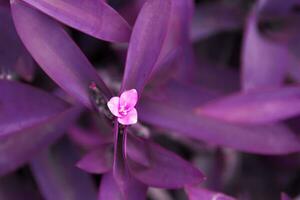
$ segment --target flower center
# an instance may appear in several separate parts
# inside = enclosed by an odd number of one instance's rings
[[[127,107],[125,106],[127,105],[121,105],[119,108],[119,112],[122,116],[126,116],[127,115],[129,111]]]

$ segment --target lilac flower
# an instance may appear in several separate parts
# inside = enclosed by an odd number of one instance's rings
[[[132,90],[125,91],[122,93],[120,97],[112,97],[107,103],[107,105],[110,110],[114,116],[118,117],[118,122],[123,125],[131,125],[137,123],[138,116],[137,114],[137,110],[134,108],[136,104],[138,99],[138,95],[136,90],[134,89],[130,89]]]

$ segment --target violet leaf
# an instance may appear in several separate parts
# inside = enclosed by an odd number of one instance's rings
[[[290,86],[288,87],[276,88],[262,89],[252,90],[246,93],[237,93],[233,95],[208,103],[198,108],[198,112],[206,115],[230,122],[233,122],[249,124],[258,124],[274,122],[298,115],[300,112],[300,86]]]
[[[146,197],[147,186],[134,178],[130,172],[127,165],[126,153],[127,129],[116,122],[115,124],[114,133],[115,137],[115,141],[113,170],[113,175],[117,185],[118,185],[121,195],[124,200],[139,200],[147,198]]]
[[[157,61],[167,32],[166,28],[168,24],[171,7],[171,0],[147,0],[144,4],[135,23],[132,34],[130,40],[127,57],[121,92],[135,88],[140,96],[145,85],[150,77],[152,71]]]
[[[131,140],[135,140],[135,143],[140,143],[144,148],[148,148],[149,160],[149,166],[144,166],[137,163],[128,156],[127,160],[130,171],[133,175],[136,178],[147,185],[154,187],[167,188],[181,188],[185,185],[199,183],[205,179],[202,173],[186,161],[181,158],[175,154],[151,142],[146,140],[144,141],[133,136],[131,136]]]
[[[1,108],[0,117],[0,129],[1,127],[0,136],[2,137],[6,136],[18,131],[22,131],[23,129],[32,127],[37,124],[41,123],[65,111],[70,107],[67,103],[60,99],[50,94],[39,89],[34,88],[31,86],[17,82],[12,81],[0,80],[0,92],[1,90],[0,101]]]
[[[113,42],[128,42],[131,33],[131,29],[127,22],[112,8],[103,0],[90,0],[86,1],[78,0],[63,0],[65,1],[57,0],[22,0],[50,16],[70,26],[86,33],[100,39]]]
[[[15,25],[19,35],[26,47],[37,62],[50,77],[59,85],[70,94],[86,106],[91,107],[89,87],[94,81],[108,99],[110,96],[110,92],[98,75],[97,72],[82,53],[63,28],[54,20],[20,0],[11,1],[11,6]]]
[[[194,110],[180,108],[175,105],[161,101],[148,100],[145,98],[140,103],[138,107],[141,121],[146,122],[146,123],[174,131],[178,134],[193,139],[201,140],[206,142],[236,149],[240,151],[263,154],[286,154],[300,151],[300,138],[294,133],[286,127],[280,124],[274,125],[253,126],[239,125],[224,122],[198,113]]]

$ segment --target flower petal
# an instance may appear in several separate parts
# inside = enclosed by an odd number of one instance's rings
[[[123,117],[119,117],[118,120],[119,123],[123,125],[131,125],[137,123],[138,117],[137,111],[134,107],[127,115]]]
[[[70,26],[86,33],[100,39],[108,41],[117,42],[128,42],[131,33],[131,29],[127,22],[112,8],[103,0],[90,0],[86,1],[76,0],[63,0],[65,1],[57,0],[23,0],[27,3],[56,19]]]
[[[108,100],[111,96],[111,93],[102,80],[101,80],[96,71],[73,41],[71,39],[63,28],[56,21],[35,9],[26,3],[20,0],[11,1],[11,5],[14,22],[18,33],[24,44],[36,61],[54,81],[70,94],[86,106],[91,108],[92,104],[90,100],[90,94],[89,85],[93,82],[97,84]]]
[[[129,153],[127,160],[129,169],[133,176],[145,184],[153,187],[168,188],[181,188],[185,185],[190,184],[195,184],[199,183],[205,179],[202,173],[188,162],[184,160],[175,154],[147,140],[143,140],[131,135],[130,138],[136,142],[141,144],[139,145],[149,149],[147,149],[149,157],[149,165],[147,166],[137,163],[131,159]]]
[[[207,189],[195,186],[188,186],[184,188],[189,198],[189,200],[235,200],[235,198],[231,197],[228,196],[224,194],[211,191],[207,190]]]
[[[120,106],[125,106],[126,104],[126,109],[131,110],[136,104],[138,100],[138,95],[136,90],[134,89],[129,90],[125,91],[121,94],[120,99]]]
[[[147,0],[144,4],[141,10],[134,26],[129,45],[123,81],[121,89],[121,92],[134,88],[136,89],[139,95],[141,95],[144,87],[145,86],[158,59],[166,34],[167,30],[166,28],[168,24],[171,7],[171,0]]]
[[[119,114],[119,110],[120,98],[118,97],[112,97],[107,103],[107,105],[109,109],[112,113],[114,116],[118,117],[122,116]]]

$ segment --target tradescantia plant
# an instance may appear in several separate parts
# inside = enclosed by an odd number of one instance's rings
[[[6,182],[0,182],[4,189],[0,193],[6,199],[64,199],[125,199],[129,200],[156,199],[171,199],[169,188],[183,193],[173,193],[173,198],[197,200],[236,199],[222,193],[227,193],[239,199],[272,199],[288,188],[276,186],[284,183],[282,176],[299,178],[296,170],[299,165],[300,140],[297,125],[299,109],[297,65],[297,29],[299,23],[289,20],[297,14],[297,0],[290,0],[286,2],[263,0],[250,3],[220,1],[196,4],[191,0],[130,0],[125,2],[93,0],[0,0],[1,22],[0,42],[5,47],[0,57],[0,63],[3,74],[0,84],[1,127],[0,152],[0,176],[6,176],[28,163],[31,171],[26,181],[34,179],[38,186],[39,194],[34,186],[16,196],[10,195]],[[201,50],[201,46],[208,46],[207,51],[217,46],[217,52],[234,51],[221,48],[206,38],[218,37],[217,32],[244,30],[244,37],[241,43],[241,89],[239,89],[239,76],[235,68],[229,68],[225,59],[219,59],[220,68]],[[107,42],[106,50],[114,51],[124,67],[115,72],[117,65],[113,60],[110,66],[103,69],[95,68],[76,44],[78,38],[69,35],[75,30]],[[252,192],[253,183],[247,183],[251,173],[258,174],[260,182],[278,189],[269,193],[267,189],[258,193]],[[87,173],[101,174],[97,198],[95,185]],[[51,79],[41,80],[34,79],[32,57],[45,74],[38,70],[38,77]],[[8,175],[8,179],[15,183],[20,182],[20,177]],[[85,43],[90,36],[79,35]],[[171,150],[184,154],[184,159]],[[299,191],[290,190],[292,195],[296,195]],[[283,169],[281,177],[276,168]],[[235,187],[240,181],[240,188],[236,191]],[[282,199],[288,199],[288,195],[282,194]],[[220,20],[215,13],[224,17]],[[289,84],[283,81],[289,77]],[[258,163],[260,157],[265,163]],[[271,184],[269,172],[273,175]],[[67,137],[61,137],[67,131]],[[56,88],[51,93],[49,88]],[[287,177],[285,183],[291,179]]]

